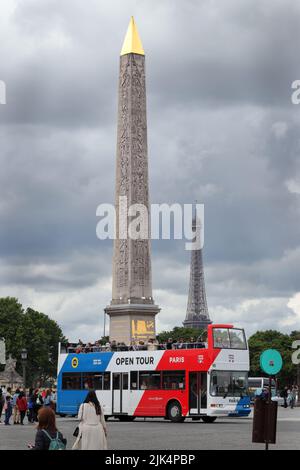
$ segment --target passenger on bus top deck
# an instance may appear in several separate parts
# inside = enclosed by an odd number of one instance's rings
[[[147,344],[147,350],[152,351],[153,351],[157,350],[158,346],[158,343],[156,339],[154,338],[149,338]]]
[[[173,349],[173,342],[172,338],[168,338],[166,345],[166,349]]]
[[[183,338],[180,338],[176,346],[178,350],[179,349],[183,349],[185,346]]]
[[[138,344],[139,344],[138,349],[141,350],[146,350],[146,346],[144,342],[145,341],[140,340]]]
[[[138,349],[136,343],[134,339],[132,339],[130,343],[129,348],[130,351],[134,351]]]
[[[117,344],[115,340],[113,340],[110,344],[111,351],[116,351],[117,349]]]

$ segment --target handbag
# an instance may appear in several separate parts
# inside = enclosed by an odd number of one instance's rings
[[[74,431],[73,434],[74,437],[78,437],[79,433],[79,426],[77,426]],[[83,407],[81,416],[80,421],[83,419],[84,411],[84,405],[83,403]]]

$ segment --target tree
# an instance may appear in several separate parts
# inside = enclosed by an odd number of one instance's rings
[[[160,333],[157,337],[159,343],[164,343],[170,338],[177,341],[182,338],[184,341],[188,342],[192,336],[195,340],[200,336],[201,337],[205,337],[206,333],[206,330],[203,330],[195,328],[178,327],[174,327],[173,330],[169,331],[164,331]]]
[[[29,308],[25,312],[16,298],[0,298],[0,336],[4,336],[6,343],[6,355],[10,354],[17,359],[17,371],[21,373],[21,349],[26,348],[28,356],[26,367],[27,384],[31,385],[38,380],[44,381],[51,377],[56,376],[56,372],[58,351],[58,342],[66,342],[67,340],[64,336],[61,329],[57,323],[46,315]]]
[[[262,376],[264,375],[260,367],[260,356],[263,351],[267,349],[277,349],[281,354],[283,361],[283,367],[277,377],[281,388],[286,385],[290,385],[296,381],[297,375],[297,368],[292,362],[291,357],[292,351],[291,347],[293,339],[291,335],[284,334],[274,330],[269,330],[265,331],[258,331],[248,339],[250,354],[250,376]]]

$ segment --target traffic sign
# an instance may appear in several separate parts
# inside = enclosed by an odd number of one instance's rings
[[[260,364],[261,368],[266,374],[271,375],[275,375],[281,370],[283,362],[282,359],[281,355],[278,350],[273,349],[264,350],[260,357]]]

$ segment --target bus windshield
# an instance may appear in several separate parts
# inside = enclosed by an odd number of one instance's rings
[[[243,396],[247,395],[247,391],[248,387],[247,378],[248,372],[226,371],[213,371],[211,374],[210,391],[211,396],[223,396],[221,397],[230,396]]]
[[[247,345],[245,337],[244,330],[243,329],[229,328],[213,328],[213,334],[214,348],[237,349],[247,349]]]

